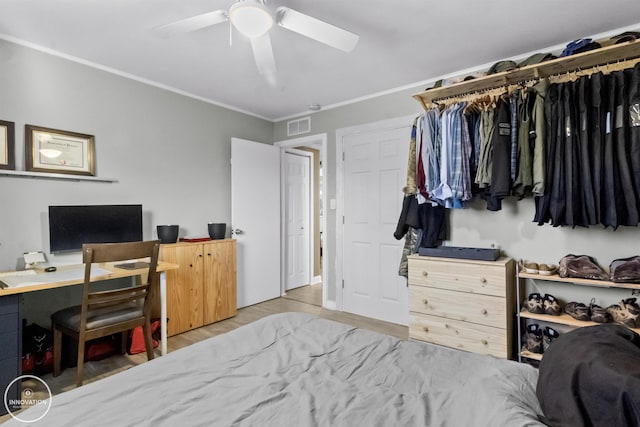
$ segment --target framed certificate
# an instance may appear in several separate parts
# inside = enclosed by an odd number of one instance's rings
[[[25,167],[26,171],[45,172],[95,176],[95,147],[94,136],[80,133],[52,129],[30,125],[25,125]]]
[[[7,169],[11,170],[15,169],[15,159],[14,155],[15,141],[15,130],[14,123],[0,120],[0,169]]]

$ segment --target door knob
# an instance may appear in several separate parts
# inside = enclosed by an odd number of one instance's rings
[[[244,231],[240,229],[233,229],[231,234],[240,235],[244,234]]]

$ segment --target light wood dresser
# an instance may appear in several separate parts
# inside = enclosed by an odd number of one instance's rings
[[[486,261],[433,257],[410,255],[408,271],[410,323],[409,331],[410,338],[472,352],[492,355],[502,358],[513,358],[512,342],[513,320],[515,313],[515,263],[511,258],[503,257],[495,261]]]

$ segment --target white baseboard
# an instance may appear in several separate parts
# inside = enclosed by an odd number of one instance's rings
[[[311,281],[311,285],[319,284],[322,283],[322,276],[320,275],[313,277]]]
[[[337,306],[335,301],[329,300],[327,300],[325,304],[324,303],[323,308],[331,310],[337,310]]]

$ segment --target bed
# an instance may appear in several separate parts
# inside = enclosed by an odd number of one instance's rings
[[[112,376],[55,396],[49,412],[35,425],[42,426],[325,426],[510,426],[543,426],[538,417],[541,411],[536,395],[537,370],[528,365],[414,341],[406,341],[302,313],[283,313],[270,316],[227,333],[203,341]],[[20,421],[10,420],[5,426],[24,426]]]

